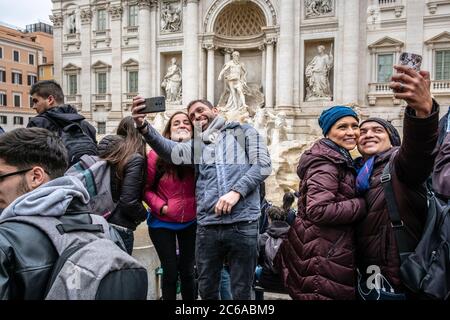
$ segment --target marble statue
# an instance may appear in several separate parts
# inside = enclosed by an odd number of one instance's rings
[[[173,8],[171,4],[169,3],[165,3],[164,2],[163,7],[161,10],[161,31],[168,32],[179,32],[181,29],[181,8]]]
[[[244,64],[239,61],[240,56],[239,52],[235,51],[232,54],[232,60],[225,64],[220,73],[218,79],[220,82],[225,73],[225,80],[227,84],[228,89],[230,93],[227,103],[224,109],[230,111],[246,110],[248,107],[246,103],[245,96],[245,92],[248,92],[248,88],[246,80],[247,71]]]
[[[166,101],[175,104],[180,104],[181,99],[182,81],[182,75],[181,68],[177,64],[177,59],[173,57],[171,60],[171,65],[168,67],[167,72],[162,82],[161,87],[165,89],[166,95]]]
[[[307,18],[312,17],[316,17],[328,14],[333,12],[333,4],[332,0],[306,0],[305,3],[305,8],[306,16]]]
[[[307,66],[305,71],[306,81],[306,101],[314,101],[321,100],[332,101],[332,94],[330,86],[329,77],[330,71],[333,67],[333,46],[331,46],[330,53],[328,54],[325,53],[325,46],[319,44],[318,48],[318,53]]]
[[[69,33],[72,34],[76,33],[76,19],[75,14],[70,14],[68,17],[68,25]]]

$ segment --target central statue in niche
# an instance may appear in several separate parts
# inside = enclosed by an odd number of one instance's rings
[[[249,92],[246,79],[247,71],[244,64],[239,61],[240,56],[239,52],[235,51],[232,54],[232,60],[225,64],[221,71],[217,80],[221,81],[224,74],[225,74],[225,79],[230,93],[225,109],[229,111],[235,111],[240,110],[244,108],[248,108],[246,102],[244,92]]]
[[[226,84],[226,88],[220,99],[218,106],[220,110],[226,113],[231,117],[237,116],[239,113],[244,118],[249,116],[254,117],[256,110],[264,105],[264,96],[259,85],[247,83],[247,70],[245,64],[240,61],[240,54],[237,50],[232,53],[232,60],[226,63],[220,72],[218,79],[220,81],[224,78]]]

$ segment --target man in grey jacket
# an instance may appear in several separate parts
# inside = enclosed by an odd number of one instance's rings
[[[194,123],[194,140],[177,143],[162,137],[145,119],[145,115],[138,112],[144,108],[145,100],[138,96],[133,99],[132,113],[138,130],[142,133],[148,143],[161,158],[177,165],[194,165],[196,170],[197,227],[196,250],[196,261],[199,278],[199,291],[202,299],[219,299],[219,287],[221,270],[226,256],[229,263],[233,298],[239,300],[247,300],[251,298],[251,290],[257,258],[258,220],[260,213],[259,185],[271,174],[271,160],[262,138],[253,127],[235,122],[227,122],[210,102],[205,100],[195,100],[188,105],[187,109],[190,120]]]

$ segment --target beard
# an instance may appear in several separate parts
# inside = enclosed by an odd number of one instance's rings
[[[16,189],[16,193],[18,196],[19,197],[23,195],[32,191],[32,189],[28,186],[25,175],[23,175],[21,180],[19,184]]]

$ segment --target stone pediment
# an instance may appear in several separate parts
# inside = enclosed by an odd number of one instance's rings
[[[137,67],[139,66],[139,62],[136,60],[131,58],[129,59],[122,64],[123,67]]]
[[[394,47],[400,47],[404,46],[404,43],[400,41],[390,37],[387,36],[369,45],[369,49],[376,49]]]
[[[77,71],[82,69],[74,64],[70,63],[66,65],[63,69],[65,71]]]
[[[445,31],[433,37],[425,42],[426,45],[432,45],[444,43],[450,43],[450,32]]]
[[[110,69],[111,67],[111,65],[109,65],[104,62],[99,60],[100,61],[98,61],[92,65],[92,68],[95,69]]]

